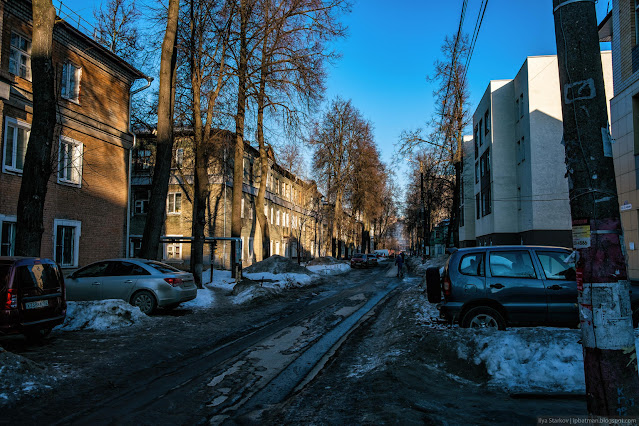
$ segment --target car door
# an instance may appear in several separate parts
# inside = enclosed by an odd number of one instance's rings
[[[525,323],[533,323],[537,324],[547,322],[547,305],[545,288],[543,280],[538,276],[533,264],[532,258],[529,250],[522,249],[520,250],[490,250],[488,256],[487,297],[493,298],[505,308],[510,322]]]
[[[108,266],[108,262],[104,261],[89,265],[77,271],[66,279],[66,292],[68,300],[99,300],[101,297],[101,290],[102,280],[106,272]]]
[[[107,271],[107,276],[103,277],[102,288],[102,299],[118,299],[127,300],[137,282],[140,275],[139,270],[143,270],[140,266],[131,262],[123,261],[110,261]]]
[[[544,274],[544,282],[546,289],[548,308],[548,319],[550,323],[557,324],[569,324],[573,325],[579,322],[579,317],[577,299],[577,295],[576,272],[572,263],[567,260],[571,253],[566,250],[536,250],[536,255]]]

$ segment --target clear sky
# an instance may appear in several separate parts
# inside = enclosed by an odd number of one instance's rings
[[[433,113],[432,87],[426,80],[426,76],[432,74],[434,61],[441,56],[440,47],[446,35],[454,35],[458,26],[463,0],[355,0],[351,13],[343,18],[350,36],[336,44],[343,56],[329,71],[327,100],[338,95],[346,99],[352,99],[353,103],[374,126],[376,140],[385,162],[390,162],[401,131],[424,126]],[[552,0],[488,0],[488,5],[480,31],[468,73],[471,111],[475,108],[490,80],[514,78],[527,56],[556,54]],[[101,0],[63,0],[65,4],[88,19],[92,19],[92,10]],[[481,0],[469,0],[464,25],[464,32],[472,35],[477,19]],[[597,0],[596,5],[599,22],[605,15],[609,6],[607,0]]]

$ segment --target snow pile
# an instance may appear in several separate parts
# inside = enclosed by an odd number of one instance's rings
[[[307,267],[310,266],[327,265],[331,265],[343,263],[342,261],[338,260],[333,257],[329,256],[325,256],[327,257],[318,257],[311,260],[307,263]]]
[[[202,277],[204,283],[208,283],[210,286],[217,287],[232,287],[235,283],[235,279],[231,277],[231,270],[215,270],[209,269],[203,272]],[[213,276],[211,278],[211,271]]]
[[[37,394],[40,389],[50,389],[56,380],[50,373],[48,369],[19,355],[14,354],[6,351],[0,347],[0,406],[10,403],[26,395],[33,396]]]
[[[264,287],[279,288],[288,288],[304,286],[310,284],[317,277],[313,275],[307,270],[308,274],[298,273],[268,273],[270,272],[243,273],[243,276],[253,281],[258,282]]]
[[[345,273],[351,270],[350,264],[342,262],[332,264],[325,264],[323,265],[319,264],[307,266],[310,271],[322,275],[336,275]]]
[[[278,255],[274,255],[262,261],[253,264],[243,270],[245,275],[259,273],[284,274],[286,273],[291,274],[301,274],[312,275],[312,272],[296,263],[295,261]]]
[[[208,308],[214,306],[215,302],[215,298],[212,290],[206,287],[202,289],[197,289],[197,297],[194,299],[180,304],[180,307],[189,308],[189,309]]]
[[[140,311],[140,309],[131,305],[123,300],[109,299],[110,300],[70,302],[67,302],[67,313],[65,321],[59,328],[66,331],[85,330],[110,330],[135,325],[145,321],[148,317]]]
[[[464,332],[457,343],[457,353],[460,358],[472,361],[477,365],[484,364],[488,373],[492,378],[490,383],[512,392],[540,391],[555,392],[585,392],[585,383],[583,361],[580,330],[574,330],[537,327],[511,329],[506,331],[488,330],[459,330]]]

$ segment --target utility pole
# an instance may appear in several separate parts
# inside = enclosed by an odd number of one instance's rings
[[[637,371],[637,358],[633,333],[625,257],[610,137],[594,0],[553,0],[563,119],[567,174],[569,180],[573,243],[578,252],[577,271],[577,282],[588,410],[590,414],[604,416],[635,416],[639,414],[639,379]]]

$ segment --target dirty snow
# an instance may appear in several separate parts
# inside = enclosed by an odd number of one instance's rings
[[[27,396],[35,397],[40,389],[50,389],[55,383],[57,379],[48,368],[27,359],[19,355],[8,352],[0,347],[0,406],[8,404],[22,397]]]
[[[180,304],[180,307],[192,309],[205,308],[209,308],[215,305],[215,297],[213,291],[205,284],[203,289],[197,289],[197,297],[194,299]]]
[[[110,300],[90,301],[67,302],[67,313],[65,321],[58,329],[66,331],[85,330],[95,330],[102,331],[116,329],[136,325],[147,320],[147,316],[141,312],[139,308],[133,306],[122,300],[108,299]]]
[[[337,275],[345,273],[351,271],[350,265],[346,263],[333,263],[335,264],[313,265],[306,266],[306,268],[315,273],[322,275]]]

